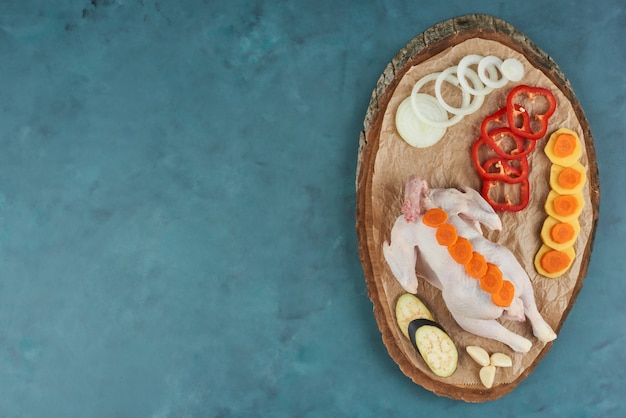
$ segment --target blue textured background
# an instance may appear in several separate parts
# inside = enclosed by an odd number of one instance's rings
[[[472,416],[625,416],[626,375],[624,218],[626,18],[624,1],[336,1],[299,1],[3,0],[0,7],[0,417],[380,417],[457,415]],[[555,59],[570,80],[592,126],[601,175],[602,206],[594,252],[584,288],[555,345],[533,373],[513,393],[498,401],[475,405],[439,398],[409,381],[388,356],[373,317],[357,252],[354,184],[358,139],[370,94],[387,62],[407,41],[430,26],[451,17],[474,12],[493,14],[513,24]]]

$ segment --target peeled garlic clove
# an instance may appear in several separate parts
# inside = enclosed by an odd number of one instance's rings
[[[489,364],[494,366],[501,367],[512,367],[512,359],[507,355],[503,353],[493,353],[490,358]]]
[[[481,368],[479,375],[481,381],[486,388],[491,388],[493,384],[495,377],[496,370],[496,366],[492,365],[488,365]]]
[[[478,364],[482,366],[486,366],[490,365],[490,359],[489,355],[486,350],[480,347],[476,346],[466,346],[466,350],[470,357],[475,360]]]

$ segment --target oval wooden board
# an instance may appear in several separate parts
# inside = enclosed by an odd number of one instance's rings
[[[584,143],[584,153],[581,161],[587,170],[588,181],[584,191],[585,209],[579,220],[583,228],[575,245],[577,258],[571,269],[559,279],[548,279],[537,274],[533,266],[534,255],[541,244],[539,233],[545,216],[543,205],[548,192],[549,162],[543,151],[545,140],[540,141],[530,157],[532,194],[529,207],[521,213],[501,213],[504,229],[499,233],[488,233],[487,237],[505,245],[514,252],[530,276],[540,312],[557,334],[580,292],[589,263],[599,210],[599,180],[592,135],[583,111],[567,80],[554,61],[520,32],[504,21],[487,15],[467,15],[442,22],[426,30],[403,47],[387,66],[379,79],[368,107],[360,139],[356,186],[357,190],[356,224],[359,244],[359,252],[376,319],[389,354],[404,373],[416,383],[439,395],[471,402],[479,402],[496,399],[510,392],[531,373],[553,343],[541,344],[532,334],[528,322],[519,324],[502,321],[506,327],[532,341],[534,347],[526,354],[515,353],[503,344],[471,335],[457,325],[445,307],[439,291],[421,279],[417,293],[452,337],[459,351],[459,368],[450,378],[439,378],[431,372],[397,328],[394,311],[396,299],[404,292],[395,280],[382,255],[382,242],[388,239],[393,222],[400,212],[404,182],[410,174],[418,174],[427,179],[432,187],[454,187],[469,185],[478,190],[481,182],[469,161],[469,146],[478,136],[480,121],[503,105],[507,93],[515,84],[533,84],[550,89],[557,98],[558,108],[549,125],[548,134],[561,127],[567,127],[577,132]],[[519,83],[512,83],[487,96],[481,109],[463,120],[462,126],[449,128],[443,140],[429,148],[415,149],[404,143],[395,130],[393,120],[398,103],[409,95],[412,85],[421,76],[456,64],[467,53],[498,55],[502,58],[516,57],[524,63],[527,73]],[[490,352],[504,352],[513,358],[513,368],[499,369],[493,387],[487,391],[481,384],[478,377],[479,366],[465,353],[465,345],[483,346]]]

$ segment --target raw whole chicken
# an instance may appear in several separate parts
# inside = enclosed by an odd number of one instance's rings
[[[384,256],[395,277],[407,292],[416,293],[418,285],[416,270],[431,284],[441,290],[444,302],[457,323],[466,331],[479,336],[503,342],[517,352],[527,353],[532,345],[531,341],[510,331],[495,319],[502,317],[523,322],[527,316],[532,326],[533,333],[543,344],[555,339],[556,335],[538,311],[530,278],[512,253],[505,247],[483,237],[480,224],[492,230],[500,230],[502,226],[500,218],[479,193],[469,187],[461,191],[453,188],[445,189],[430,189],[424,179],[412,175],[407,182],[405,190],[405,200],[402,208],[403,214],[397,218],[391,232],[390,242],[384,242],[383,247]],[[458,235],[469,239],[475,251],[482,253],[489,262],[498,266],[506,279],[513,283],[515,290],[513,302],[506,308],[496,306],[487,292],[482,291],[478,281],[467,274],[464,266],[454,261],[445,247],[438,244],[435,237],[435,229],[423,224],[420,219],[427,210],[436,207],[443,209],[448,215],[448,222],[457,228]]]

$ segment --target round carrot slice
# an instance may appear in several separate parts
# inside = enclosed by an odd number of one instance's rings
[[[551,188],[559,194],[563,195],[570,194],[575,194],[582,191],[586,182],[586,169],[580,162],[576,161],[569,166],[564,166],[557,164],[551,164],[549,183]]]
[[[566,269],[570,264],[571,260],[565,252],[556,250],[550,250],[545,253],[541,258],[541,266],[546,272],[551,273],[556,273]]]
[[[581,230],[580,225],[577,219],[567,220],[559,220],[549,215],[545,220],[540,233],[541,239],[544,244],[552,249],[564,251],[567,248],[573,246]],[[552,231],[554,227],[562,223],[565,224],[557,227],[556,231]],[[569,239],[565,240],[565,238],[571,233],[572,234]],[[564,240],[563,242],[558,242],[554,239]]]
[[[481,289],[489,293],[494,293],[499,291],[502,285],[503,281],[503,276],[501,270],[495,265],[491,263],[487,263],[487,271],[480,279],[480,285]]]
[[[555,198],[553,203],[554,207],[554,211],[561,216],[567,216],[571,215],[576,212],[578,207],[578,203],[577,199],[573,196],[569,195],[562,195],[564,196],[559,196]]]
[[[575,189],[577,185],[581,182],[582,178],[582,174],[578,171],[570,167],[565,167],[559,174],[557,178],[557,182],[562,188],[570,190]]]
[[[439,208],[432,208],[425,213],[421,221],[426,225],[432,227],[437,227],[443,224],[447,221],[448,217],[447,213],[443,210]]]
[[[465,264],[466,271],[470,277],[479,279],[486,274],[488,267],[485,258],[481,253],[473,252],[471,258],[469,262]]]
[[[448,247],[456,242],[458,237],[456,229],[453,225],[445,223],[438,227],[435,236],[437,241],[440,245]]]
[[[551,190],[548,194],[544,207],[546,213],[561,222],[572,222],[580,215],[585,204],[582,192],[561,195],[554,190]]]
[[[553,241],[560,244],[570,241],[576,234],[575,228],[572,224],[564,222],[559,222],[552,227],[550,231],[550,235]]]
[[[577,138],[570,134],[561,134],[556,137],[554,144],[553,151],[556,156],[561,158],[566,157],[573,154],[576,148]]]
[[[495,305],[502,307],[509,307],[514,299],[515,291],[514,285],[510,281],[504,280],[500,289],[496,292],[492,293],[492,300]]]
[[[460,264],[465,265],[471,260],[473,252],[471,242],[465,238],[461,237],[458,237],[455,243],[447,248],[453,259]]]

